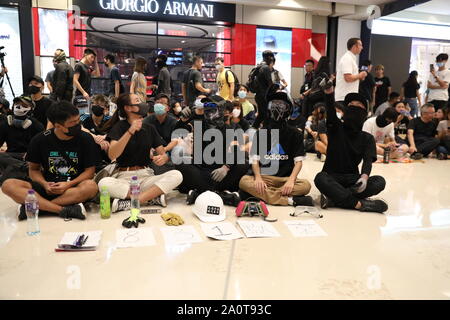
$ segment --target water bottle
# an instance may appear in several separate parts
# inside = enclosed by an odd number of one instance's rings
[[[140,191],[140,187],[139,182],[137,176],[133,176],[131,180],[130,186],[131,206],[131,216],[135,216],[139,215],[140,211],[140,203],[139,199]]]
[[[384,149],[383,162],[384,163],[386,164],[389,163],[390,159],[390,147],[387,147]]]
[[[28,229],[27,234],[31,236],[34,235],[38,234],[40,231],[38,222],[39,206],[38,200],[36,196],[35,191],[31,189],[32,190],[29,190],[25,199],[25,210],[27,218],[28,225]]]
[[[110,199],[110,195],[108,190],[106,186],[103,186],[100,195],[100,210],[101,218],[104,219],[109,219],[111,216]]]

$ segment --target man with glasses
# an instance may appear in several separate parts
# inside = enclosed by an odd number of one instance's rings
[[[410,147],[409,150],[412,159],[418,160],[429,155],[432,151],[436,149],[440,142],[440,139],[436,138],[437,130],[437,124],[433,120],[435,109],[432,103],[427,103],[421,107],[421,117],[412,119],[409,123],[408,128],[408,142]]]

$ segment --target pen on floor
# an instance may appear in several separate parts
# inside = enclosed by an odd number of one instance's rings
[[[82,246],[83,242],[83,240],[85,236],[86,235],[82,234],[79,239],[77,243],[77,247],[78,247]]]
[[[84,239],[84,240],[82,244],[83,246],[85,244],[88,238],[88,237],[87,235]]]

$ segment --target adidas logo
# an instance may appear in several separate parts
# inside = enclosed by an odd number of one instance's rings
[[[276,161],[284,160],[288,160],[289,158],[289,157],[284,150],[280,144],[279,143],[274,146],[273,146],[271,150],[268,154],[264,156],[264,159],[269,160],[278,160]]]

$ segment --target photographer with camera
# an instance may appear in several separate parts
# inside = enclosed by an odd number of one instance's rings
[[[5,76],[8,83],[13,97],[15,97],[15,94],[10,81],[8,74],[8,70],[5,65],[4,60],[5,55],[6,57],[6,53],[1,52],[4,48],[4,46],[1,46],[0,49],[0,98],[5,98],[5,93],[3,88],[4,80]]]

